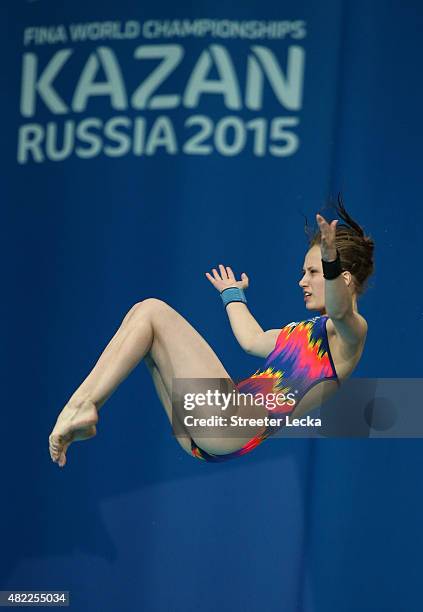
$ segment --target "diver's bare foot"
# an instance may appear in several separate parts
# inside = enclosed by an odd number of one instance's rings
[[[71,402],[63,408],[49,437],[49,449],[52,460],[62,467],[66,464],[66,452],[70,444],[74,441],[87,439],[96,435],[96,427],[98,420],[98,413],[95,404],[89,400],[86,400],[76,403]]]

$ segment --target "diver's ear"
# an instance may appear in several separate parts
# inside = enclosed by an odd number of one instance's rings
[[[344,271],[343,270],[342,275],[348,287],[349,286],[350,286],[353,281],[352,274],[348,271]]]

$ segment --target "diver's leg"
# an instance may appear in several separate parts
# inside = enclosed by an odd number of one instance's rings
[[[132,370],[137,364],[145,351],[145,343],[149,344],[151,340],[149,333],[143,335],[143,330],[139,329],[135,332],[132,323],[134,316],[139,310],[138,302],[127,313],[117,331],[104,350],[90,374],[72,395],[58,416],[56,423],[49,437],[49,447],[51,458],[62,466],[66,463],[66,451],[71,442],[90,438],[96,434],[96,427],[98,420],[98,410],[107,400],[120,383]]]
[[[212,454],[225,454],[237,450],[243,446],[253,437],[264,430],[264,426],[238,427],[219,426],[215,424],[210,426],[186,427],[183,422],[188,413],[180,399],[186,393],[205,393],[209,390],[221,389],[233,399],[224,411],[206,402],[204,406],[196,406],[195,416],[199,418],[208,418],[212,413],[229,418],[234,415],[246,418],[262,418],[268,415],[268,411],[261,405],[255,405],[253,401],[237,402],[238,392],[228,373],[215,353],[204,339],[187,320],[165,302],[157,300],[156,308],[150,313],[153,330],[153,341],[146,357],[146,363],[154,382],[160,399],[176,432],[178,441],[186,451],[190,452],[190,437],[203,449]],[[139,312],[139,319],[141,323],[146,315],[141,302]],[[178,397],[175,391],[175,379],[179,379],[177,389]]]
[[[149,354],[147,354],[144,359],[145,363],[153,381],[158,397],[162,404],[166,412],[173,427],[175,436],[180,445],[188,454],[192,455],[191,446],[191,439],[186,429],[185,429],[176,412],[172,412],[172,404],[171,399],[161,377],[159,370]]]
[[[84,439],[95,434],[95,428],[98,418],[97,411],[147,353],[158,369],[161,379],[169,397],[172,395],[172,382],[174,378],[195,379],[228,379],[228,391],[235,388],[228,374],[212,349],[196,330],[178,313],[167,304],[152,297],[135,305],[127,315],[118,331],[107,346],[92,371],[72,396],[60,415],[50,437],[50,452],[53,460],[64,466],[66,459],[66,451],[70,443],[76,439]],[[226,439],[222,445],[219,438],[207,440],[206,450],[210,452],[231,452],[239,448],[255,433],[250,428],[243,438],[239,438],[239,432],[233,431],[235,438],[230,440]],[[262,406],[250,406],[244,415],[264,416],[265,411]],[[180,420],[184,416],[180,405],[176,409]],[[171,407],[164,405],[171,420]],[[202,410],[205,416],[209,413],[207,406]],[[200,435],[204,433],[204,428],[197,431]],[[191,386],[186,392],[194,391]],[[213,430],[218,436],[219,430]],[[231,412],[230,405],[227,414]]]

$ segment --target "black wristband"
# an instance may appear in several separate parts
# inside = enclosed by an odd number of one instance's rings
[[[339,253],[337,249],[337,258],[331,262],[327,262],[322,259],[323,274],[324,278],[328,280],[332,280],[338,277],[342,272],[342,268]]]

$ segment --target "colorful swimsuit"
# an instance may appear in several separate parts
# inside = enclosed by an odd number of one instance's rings
[[[328,316],[324,315],[299,322],[293,322],[284,326],[277,338],[275,348],[268,356],[263,368],[258,370],[250,377],[236,384],[237,391],[244,393],[282,393],[286,396],[289,392],[295,394],[295,407],[310,389],[324,380],[335,380],[339,385],[339,381],[330,351],[326,327]],[[276,427],[268,426],[263,432],[253,438],[241,448],[228,454],[214,455],[203,450],[191,439],[191,446],[192,454],[199,459],[211,462],[220,462],[241,456],[253,449],[284,425]],[[278,414],[278,409],[268,410],[269,417],[287,415],[287,409],[286,404]]]

